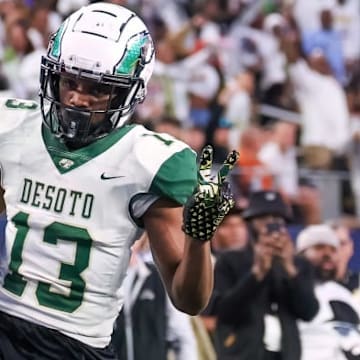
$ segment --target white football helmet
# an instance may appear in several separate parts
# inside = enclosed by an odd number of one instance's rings
[[[53,36],[48,47],[47,55],[42,58],[40,83],[41,82],[40,98],[43,120],[52,132],[74,147],[81,147],[107,134],[116,128],[122,126],[133,112],[136,105],[144,100],[146,93],[146,85],[152,73],[154,62],[154,46],[148,30],[144,23],[136,14],[121,6],[109,3],[95,3],[84,7],[69,16]],[[108,89],[110,95],[106,110],[90,110],[86,108],[67,106],[59,101],[59,81],[62,76],[70,76],[74,79],[83,79],[94,82],[102,89]],[[95,126],[91,120],[93,115],[99,117],[99,113],[104,114],[104,120]]]

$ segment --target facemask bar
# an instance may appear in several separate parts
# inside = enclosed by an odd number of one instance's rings
[[[144,82],[141,78],[122,75],[97,74],[93,72],[72,68],[70,69],[46,57],[42,58],[40,82],[41,82],[40,103],[44,122],[55,135],[70,142],[78,142],[80,146],[85,145],[110,132],[119,126],[124,125],[125,121],[135,109],[135,105],[143,101],[145,97],[145,86]],[[109,101],[105,110],[89,110],[65,105],[60,102],[59,95],[59,79],[62,74],[68,74],[77,79],[82,79],[94,81],[102,85],[108,85],[111,89]],[[93,116],[98,116],[104,114],[104,120],[96,126],[91,126],[91,120]]]

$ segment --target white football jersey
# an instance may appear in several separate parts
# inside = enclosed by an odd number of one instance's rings
[[[141,231],[133,210],[137,208],[136,213],[143,213],[146,209],[139,209],[139,204],[136,200],[145,194],[172,199],[182,205],[193,191],[197,178],[195,153],[185,144],[166,134],[159,134],[149,131],[138,125],[128,125],[114,131],[109,135],[83,148],[70,151],[42,125],[42,118],[36,103],[12,99],[1,99],[0,104],[0,155],[1,185],[5,190],[5,197],[7,217],[5,253],[0,260],[7,268],[1,277],[0,298],[0,310],[23,319],[57,330],[71,337],[95,347],[104,347],[109,343],[115,320],[122,304],[122,284],[128,265],[131,246]]]

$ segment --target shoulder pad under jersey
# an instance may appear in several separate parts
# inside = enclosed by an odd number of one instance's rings
[[[184,204],[189,196],[192,194],[197,183],[197,177],[196,154],[188,145],[168,134],[151,132],[144,129],[144,133],[139,134],[138,140],[134,148],[134,153],[136,160],[143,170],[149,173],[152,178],[150,192],[171,199],[180,204]]]
[[[26,100],[11,98],[0,98],[0,135],[8,132],[18,127],[25,120],[29,113],[39,109],[38,104],[34,101],[30,100]]]

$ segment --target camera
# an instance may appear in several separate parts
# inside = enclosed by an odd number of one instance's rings
[[[282,223],[277,222],[274,222],[266,224],[267,232],[269,234],[270,234],[274,232],[278,232],[282,229],[283,225]]]

